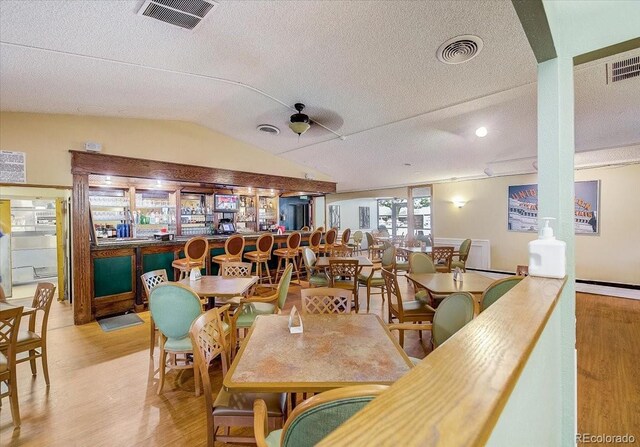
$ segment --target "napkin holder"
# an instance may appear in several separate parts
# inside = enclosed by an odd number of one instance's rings
[[[190,272],[190,281],[197,281],[201,279],[201,275],[202,276],[199,268],[192,268]]]
[[[453,273],[453,280],[457,282],[463,282],[463,275],[461,269],[458,267],[456,267]]]
[[[303,333],[303,322],[300,314],[295,306],[292,307],[289,317],[288,326],[290,333],[294,334],[297,333]]]

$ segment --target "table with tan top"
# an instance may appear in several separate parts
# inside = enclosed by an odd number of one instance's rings
[[[259,276],[243,277],[204,276],[198,280],[192,281],[188,278],[181,280],[180,283],[188,286],[197,294],[202,298],[208,298],[208,305],[210,308],[214,306],[216,297],[222,300],[244,295],[258,282]]]
[[[322,315],[303,315],[304,333],[290,334],[288,327],[289,315],[278,315],[258,316],[224,380],[223,385],[227,390],[249,392],[321,392],[336,388],[360,384],[392,384],[412,368],[412,363],[378,316],[370,314]]]
[[[470,292],[474,297],[474,303],[476,315],[479,311],[479,300],[482,294],[495,280],[486,276],[473,272],[465,272],[461,274],[463,281],[453,281],[453,273],[411,273],[407,275],[407,278],[436,295],[448,295],[457,292]]]
[[[0,301],[0,311],[7,310],[11,310],[21,306],[13,305],[6,301]],[[37,309],[30,307],[22,306],[23,307],[22,314],[20,315],[25,316],[31,315],[36,312],[34,311]]]
[[[319,268],[325,268],[329,267],[329,260],[358,260],[359,267],[372,267],[373,263],[370,259],[364,256],[357,256],[355,257],[320,257],[318,258],[315,266]]]

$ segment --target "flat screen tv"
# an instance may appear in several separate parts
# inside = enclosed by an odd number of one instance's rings
[[[232,195],[216,194],[214,198],[214,207],[215,211],[222,212],[234,212],[238,211],[239,199],[237,195]]]

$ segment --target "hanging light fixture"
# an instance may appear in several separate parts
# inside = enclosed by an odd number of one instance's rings
[[[289,126],[292,131],[300,136],[307,131],[310,127],[310,120],[308,115],[302,113],[302,111],[305,107],[305,105],[301,103],[296,103],[294,106],[298,113],[293,114],[290,118],[290,122]]]

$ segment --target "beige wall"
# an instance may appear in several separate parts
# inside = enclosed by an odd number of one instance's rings
[[[576,235],[576,278],[581,279],[640,284],[640,232],[640,163],[630,166],[599,168],[576,171],[575,180],[601,180],[600,236]],[[514,271],[516,264],[528,264],[527,243],[538,236],[532,234],[507,231],[507,189],[509,185],[537,183],[536,175],[522,175],[434,185],[433,230],[436,237],[489,239],[491,243],[491,268],[497,270]],[[459,209],[450,202],[456,198],[467,200],[466,206]]]
[[[102,153],[148,159],[269,174],[303,178],[306,171],[319,180],[331,180],[328,176],[273,155],[265,151],[192,123],[176,121],[44,114],[2,112],[0,116],[0,149],[27,152],[27,182],[32,184],[53,185],[72,185],[69,150],[84,150],[84,143],[89,141],[102,143]]]

